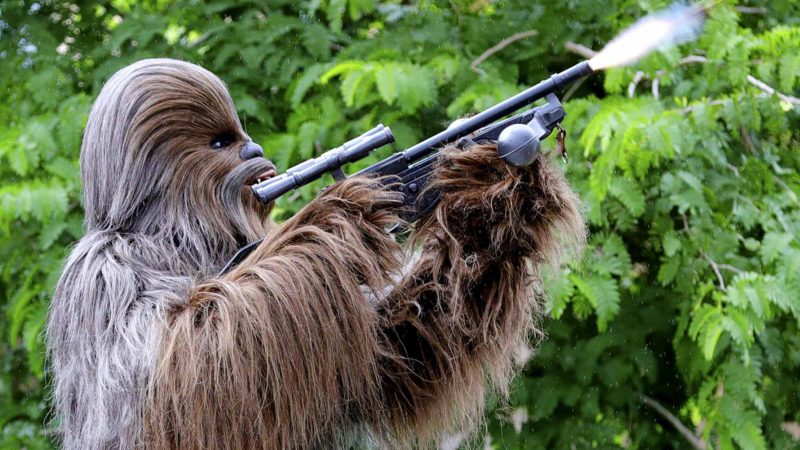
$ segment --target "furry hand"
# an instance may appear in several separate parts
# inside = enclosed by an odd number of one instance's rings
[[[382,227],[391,226],[399,221],[398,215],[403,203],[403,195],[387,187],[380,179],[360,176],[348,178],[329,187],[312,203],[323,212],[328,213],[332,210],[336,210],[349,219],[362,225],[372,225]]]
[[[518,256],[544,260],[558,247],[554,236],[562,227],[565,234],[582,238],[583,226],[578,210],[578,199],[569,187],[561,171],[541,155],[528,167],[520,168],[509,166],[499,159],[495,145],[474,145],[465,150],[451,147],[444,150],[431,187],[440,189],[441,199],[436,208],[423,227],[435,225],[442,228],[454,239],[458,240],[466,253],[481,254],[497,259]]]

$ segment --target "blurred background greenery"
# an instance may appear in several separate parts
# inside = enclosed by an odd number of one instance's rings
[[[649,57],[634,67],[597,75],[566,93],[569,163],[564,167],[583,200],[591,234],[584,260],[548,276],[547,341],[535,349],[520,349],[520,358],[528,361],[509,402],[492,409],[472,444],[489,448],[795,448],[800,446],[800,229],[800,152],[798,82],[800,75],[800,8],[796,0],[773,0],[739,4],[722,0],[713,10],[701,39]],[[50,448],[48,386],[41,336],[49,299],[69,246],[83,234],[78,159],[82,128],[93,98],[112,73],[137,59],[164,56],[193,61],[215,72],[227,83],[249,133],[264,146],[281,170],[382,122],[393,128],[401,148],[440,130],[453,118],[479,110],[577,62],[642,15],[668,5],[660,0],[557,1],[507,0],[284,0],[203,2],[182,0],[76,2],[5,0],[0,2],[0,398],[0,448]],[[282,198],[274,213],[279,220],[291,215],[318,192],[319,183]],[[448,449],[469,443],[452,435]]]

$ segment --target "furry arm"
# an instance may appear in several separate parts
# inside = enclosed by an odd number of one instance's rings
[[[171,312],[164,333],[160,359],[150,390],[144,438],[155,447],[200,448],[269,448],[348,447],[357,426],[368,425],[373,439],[391,446],[428,443],[439,431],[463,425],[481,413],[486,377],[502,388],[511,376],[511,354],[531,329],[532,283],[538,280],[527,264],[553,260],[559,248],[555,227],[580,241],[583,231],[576,200],[560,173],[553,172],[541,158],[528,170],[505,167],[491,146],[478,146],[465,151],[447,150],[434,182],[443,197],[432,216],[420,224],[414,238],[423,251],[406,276],[400,277],[401,249],[383,230],[396,221],[396,202],[372,180],[353,178],[331,188],[274,233],[239,267],[224,277],[199,283],[181,307]]]
[[[363,409],[367,403],[377,401],[374,381],[379,352],[376,309],[361,296],[362,285],[379,290],[391,282],[385,278],[398,268],[400,249],[383,229],[397,221],[389,206],[400,204],[378,188],[376,180],[352,179],[331,188],[278,229],[236,269],[221,278],[213,278],[198,284],[182,307],[170,313],[161,348],[160,362],[153,380],[146,419],[145,438],[153,448],[300,448],[336,446],[337,434],[346,424],[348,411]]]
[[[534,319],[542,296],[537,268],[542,264],[555,264],[568,245],[580,246],[585,235],[577,198],[558,169],[542,155],[528,168],[514,168],[500,161],[494,145],[480,145],[461,151],[452,147],[444,151],[432,186],[441,190],[441,199],[433,213],[419,224],[412,240],[421,246],[421,255],[411,270],[383,303],[385,346],[391,349],[381,363],[386,401],[393,416],[388,418],[391,433],[424,446],[439,433],[471,425],[481,417],[487,382],[502,393],[511,379],[514,352],[526,347],[529,333],[538,333]]]

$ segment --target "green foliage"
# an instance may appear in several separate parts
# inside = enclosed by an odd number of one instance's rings
[[[571,93],[567,102],[570,161],[564,168],[583,201],[591,232],[583,260],[547,274],[547,340],[538,348],[512,392],[511,404],[490,413],[488,431],[494,448],[688,448],[671,421],[641,400],[651,397],[709,447],[754,449],[798,447],[800,404],[796,388],[800,373],[800,144],[798,106],[753,86],[752,76],[790,97],[800,92],[800,23],[797,2],[783,0],[738,6],[719,1],[700,40],[646,58],[635,66],[597,74]],[[50,295],[69,247],[82,233],[78,160],[81,132],[93,97],[113,72],[139,58],[165,56],[195,61],[220,75],[229,86],[246,127],[282,170],[382,122],[393,128],[401,148],[438,131],[456,117],[478,111],[580,60],[563,48],[567,39],[596,49],[639,16],[666,5],[666,1],[559,2],[438,0],[410,3],[397,0],[222,1],[205,4],[190,0],[118,1],[105,2],[0,2],[0,360],[0,448],[50,448],[43,330]],[[329,179],[280,198],[273,214],[284,219],[308,202]],[[514,42],[471,69],[470,64],[486,50],[514,32],[538,29],[539,35]],[[350,169],[357,169],[387,154],[381,151]]]

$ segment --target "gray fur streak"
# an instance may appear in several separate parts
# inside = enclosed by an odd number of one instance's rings
[[[68,261],[51,306],[48,328],[49,359],[54,372],[58,374],[55,385],[55,409],[59,412],[60,428],[64,434],[60,436],[63,448],[135,448],[141,426],[140,408],[144,398],[142,390],[155,362],[158,315],[171,301],[175,301],[175,293],[187,292],[191,282],[190,278],[177,276],[167,277],[139,262],[143,255],[156,256],[165,249],[155,248],[146,240],[105,232],[90,232],[77,245]]]

